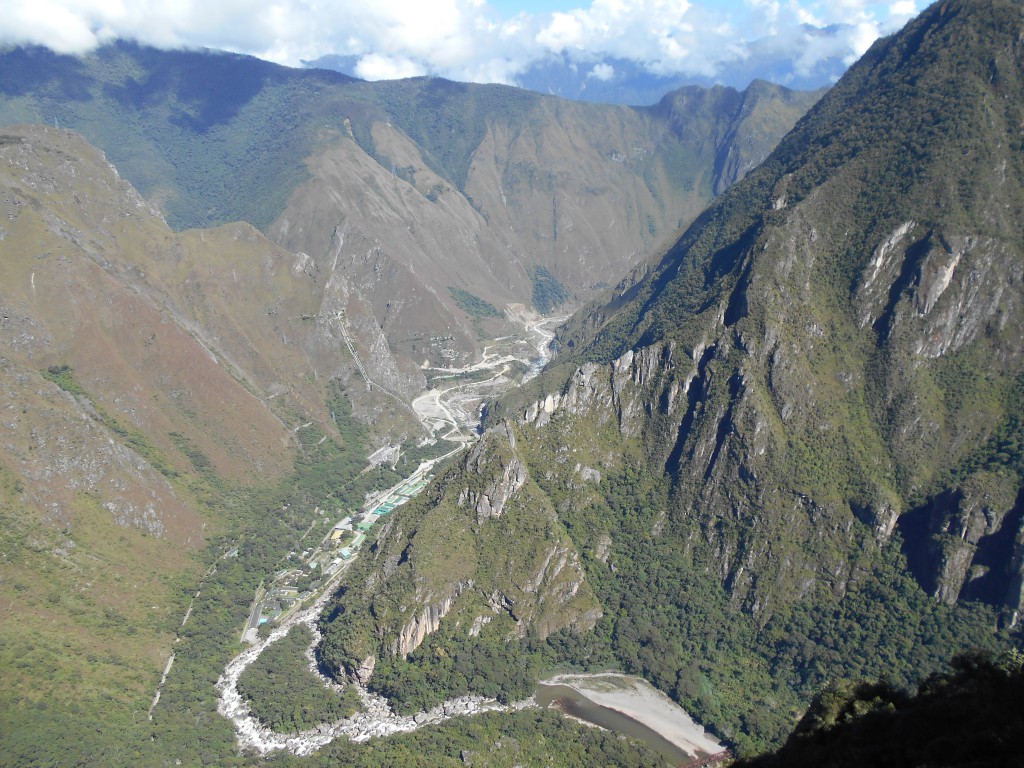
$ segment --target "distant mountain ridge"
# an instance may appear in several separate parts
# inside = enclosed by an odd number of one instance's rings
[[[306,253],[321,271],[337,262],[401,361],[405,389],[422,387],[419,364],[468,361],[478,353],[478,331],[471,317],[451,298],[450,288],[466,292],[501,309],[513,303],[530,306],[538,268],[551,275],[576,302],[617,278],[701,210],[708,200],[754,166],[818,96],[760,84],[741,94],[729,89],[685,89],[686,109],[636,109],[579,104],[503,86],[475,86],[428,78],[367,84],[326,70],[292,70],[243,56],[213,52],[164,52],[119,42],[82,58],[58,56],[43,49],[11,49],[0,55],[0,124],[37,123],[78,130],[107,153],[120,172],[178,228],[247,221],[290,250]],[[407,297],[401,305],[386,306],[393,296]]]
[[[638,62],[612,56],[590,55],[580,58],[565,53],[553,54],[532,63],[514,78],[516,86],[527,90],[568,99],[596,103],[641,106],[656,104],[667,93],[689,86],[708,88],[718,85],[744,90],[755,80],[762,79],[796,90],[815,90],[828,87],[838,80],[850,65],[844,54],[829,55],[811,66],[804,62],[796,66],[792,58],[795,48],[810,39],[823,47],[852,32],[850,26],[842,24],[821,28],[805,25],[792,34],[805,40],[784,41],[769,37],[749,43],[748,55],[720,65],[715,75],[695,74],[656,74]],[[356,77],[362,56],[329,54],[302,63],[305,67],[329,69]]]

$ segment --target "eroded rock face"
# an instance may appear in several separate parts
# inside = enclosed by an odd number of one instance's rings
[[[997,605],[1004,605],[1011,611],[1019,611],[1019,547],[1017,542],[1024,519],[1024,508],[1020,502],[1016,479],[1009,475],[982,471],[973,475],[957,487],[938,496],[927,506],[911,513],[904,527],[908,557],[926,588],[939,600],[951,604],[961,599],[978,599]]]
[[[370,680],[376,665],[376,656],[371,654],[367,656],[355,671],[355,676],[361,685],[366,686]]]
[[[860,314],[855,321],[869,343],[881,345],[880,358],[845,352],[837,343],[816,311],[815,264],[836,237],[819,218],[823,199],[813,194],[802,205],[777,208],[786,211],[786,230],[769,230],[756,262],[729,297],[689,324],[687,345],[674,338],[627,351],[608,364],[585,363],[568,376],[565,385],[522,409],[519,422],[542,434],[560,420],[604,424],[613,418],[623,439],[641,439],[653,468],[671,474],[685,516],[701,520],[707,544],[714,549],[717,572],[738,606],[768,610],[773,600],[808,593],[816,583],[825,582],[839,596],[845,591],[851,573],[850,548],[862,523],[880,546],[886,546],[906,508],[894,468],[914,478],[945,460],[943,443],[950,440],[960,454],[991,427],[959,414],[936,410],[920,373],[928,361],[962,352],[988,333],[999,340],[990,358],[997,372],[1020,368],[1022,339],[1003,330],[1021,322],[1024,293],[1014,265],[1020,256],[1007,241],[970,235],[953,236],[908,220],[886,233],[865,264],[852,299]],[[1015,513],[1002,522],[1015,504],[1017,481],[1008,477],[998,490],[964,487],[934,509],[927,567],[919,573],[937,599],[947,602],[978,598],[1015,608],[1019,590],[1011,586],[1011,553],[1004,541],[996,557],[993,542],[1006,540],[1019,522]],[[746,534],[720,537],[716,519],[745,520]],[[819,483],[855,483],[860,489],[842,500]],[[798,543],[784,552],[769,543],[780,538]],[[787,591],[771,586],[780,579],[793,585]]]
[[[525,465],[514,453],[515,448],[515,437],[506,425],[499,428],[501,436],[480,441],[472,448],[466,465],[475,476],[488,478],[480,491],[464,487],[458,497],[457,504],[461,507],[469,507],[475,511],[477,525],[481,524],[492,518],[500,517],[508,500],[518,491],[527,480],[528,475]],[[490,439],[500,439],[506,442],[513,452],[511,456],[506,457],[502,454],[491,455],[489,451]],[[497,460],[497,472],[487,465],[493,460]]]
[[[417,597],[417,603],[423,605],[422,609],[403,627],[397,639],[393,645],[392,652],[398,655],[407,656],[420,646],[425,639],[440,628],[441,621],[451,610],[458,596],[473,584],[461,582],[455,586],[453,594],[445,596],[438,600],[434,600],[427,596],[422,598]]]
[[[927,231],[915,221],[906,221],[894,230],[876,250],[864,271],[856,296],[861,328],[875,327],[886,342],[902,327],[913,332],[914,339],[910,342],[914,354],[935,358],[958,351],[978,338],[990,324],[1003,329],[1019,312],[1019,281],[1014,274],[1015,253],[1000,239],[946,231],[936,228]]]
[[[670,342],[627,352],[608,366],[589,363],[582,366],[572,374],[561,393],[552,393],[533,403],[524,410],[520,422],[539,429],[547,425],[557,411],[562,410],[573,416],[594,415],[602,422],[614,416],[624,438],[637,437],[646,426],[652,404],[645,399],[644,393],[663,385],[657,408],[667,415],[674,415],[678,408],[680,395],[685,395],[696,372],[687,359],[682,367],[690,373],[680,383],[676,378],[675,345]]]

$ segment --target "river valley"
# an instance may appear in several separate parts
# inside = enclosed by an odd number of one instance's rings
[[[356,742],[414,730],[455,717],[536,707],[552,707],[577,720],[639,739],[673,763],[680,764],[721,752],[721,746],[696,725],[682,709],[642,679],[615,674],[559,676],[540,683],[535,696],[506,705],[476,695],[449,700],[427,711],[410,716],[395,715],[385,699],[353,681],[361,703],[361,711],[351,717],[292,734],[277,733],[258,722],[236,687],[241,674],[271,645],[287,635],[292,628],[303,624],[311,630],[314,640],[305,653],[310,669],[329,688],[339,688],[334,681],[321,675],[313,651],[320,639],[318,618],[347,571],[371,525],[426,487],[434,467],[476,440],[481,402],[535,375],[547,361],[553,325],[565,318],[524,320],[522,337],[501,339],[484,348],[480,362],[465,368],[429,369],[431,387],[411,403],[431,439],[449,442],[452,449],[421,465],[408,477],[366,501],[355,547],[347,547],[328,565],[337,537],[329,535],[301,555],[307,564],[319,561],[324,578],[317,589],[275,616],[271,633],[260,640],[256,630],[263,602],[268,594],[281,593],[288,570],[278,573],[278,582],[259,592],[244,637],[251,645],[230,661],[217,683],[219,713],[233,723],[240,749],[265,754],[284,749],[298,756],[311,754],[335,739],[346,738]],[[334,528],[344,525],[351,532],[350,517]]]

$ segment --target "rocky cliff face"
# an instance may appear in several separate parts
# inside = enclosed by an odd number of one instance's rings
[[[984,600],[1004,605],[1011,613],[1011,621],[1015,622],[1021,606],[1018,541],[1021,535],[1022,513],[1018,483],[1011,475],[983,470],[970,476],[955,488],[941,492],[929,503],[907,515],[900,525],[906,536],[908,556],[922,583],[936,599],[949,603],[962,599]]]
[[[770,554],[757,543],[792,530],[798,515],[818,519],[795,538],[807,542],[831,528],[836,559],[807,558],[807,575],[799,557],[783,567],[802,584],[812,571],[843,572],[844,532],[860,521],[884,544],[919,494],[937,494],[929,536],[956,529],[965,547],[932,546],[932,590],[949,601],[962,594],[980,536],[1016,536],[1014,508],[1020,479],[999,468],[998,512],[976,512],[970,485],[944,493],[943,478],[1019,417],[1015,383],[1021,373],[1022,293],[1018,226],[1007,212],[1021,209],[1021,157],[1010,150],[1021,108],[1019,10],[1004,6],[989,23],[972,4],[940,4],[904,36],[878,45],[784,142],[765,166],[701,218],[656,270],[637,286],[562,339],[570,357],[621,355],[599,372],[584,365],[547,404],[572,395],[580,378],[605,380],[639,353],[663,357],[667,342],[691,353],[665,356],[658,383],[633,410],[644,414],[650,461],[670,476],[685,518],[737,517],[758,532],[720,543],[722,577],[747,607],[768,605],[755,578]],[[984,74],[979,55],[935,65],[940,40],[950,41],[976,24],[1001,41],[991,52],[998,79]],[[926,139],[918,137],[919,110],[961,87],[963,82],[978,82],[979,92],[942,118]],[[928,80],[930,94],[892,114],[887,105],[912,97],[911,71]],[[916,137],[913,152],[890,141],[871,144],[869,124],[890,138],[897,129]],[[988,103],[1000,103],[979,131],[966,136],[953,127],[971,124]],[[994,593],[1008,589],[1010,550],[1006,549]],[[860,98],[876,98],[856,122],[844,112]],[[897,60],[904,69],[899,76],[885,75]],[[950,194],[959,195],[955,213],[949,210]],[[615,407],[611,390],[598,400]],[[828,125],[832,138],[817,136]]]
[[[457,584],[453,595],[443,597],[436,602],[431,600],[427,595],[416,595],[416,603],[424,605],[422,609],[403,626],[399,635],[392,643],[390,652],[404,657],[411,653],[422,644],[426,637],[440,629],[441,621],[451,610],[458,596],[468,587],[472,587],[472,582]]]

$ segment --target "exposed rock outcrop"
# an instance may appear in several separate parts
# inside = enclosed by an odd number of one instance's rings
[[[475,511],[477,525],[482,524],[492,518],[500,517],[508,501],[526,482],[528,475],[526,467],[515,453],[515,437],[506,424],[498,428],[500,434],[481,440],[474,445],[466,461],[466,466],[475,477],[486,478],[481,489],[463,488],[458,497],[457,504],[461,507],[467,506]],[[495,440],[501,440],[512,450],[511,455],[507,456],[502,452],[490,453]],[[490,465],[497,461],[497,468]]]
[[[438,630],[442,619],[450,612],[457,598],[468,588],[472,588],[472,582],[461,582],[455,585],[453,593],[436,600],[429,596],[421,597],[417,596],[416,603],[423,606],[402,629],[393,645],[392,650],[396,655],[407,656],[422,644],[426,637]]]
[[[938,132],[915,122],[929,108],[925,94],[866,65],[825,98],[766,164],[716,203],[641,280],[619,286],[608,302],[560,333],[559,342],[576,369],[556,381],[553,371],[541,397],[515,414],[544,442],[552,435],[590,434],[613,418],[624,446],[640,443],[647,468],[670,487],[675,524],[691,529],[736,605],[757,613],[826,585],[838,596],[846,590],[862,534],[869,533],[874,547],[885,547],[910,504],[945,490],[934,485],[1021,414],[1016,382],[1024,369],[1024,305],[1019,224],[1005,212],[1020,210],[1023,170],[1018,156],[1007,149],[1020,124],[1010,112],[988,120],[986,103],[1016,103],[1022,96],[1019,77],[978,81],[979,92],[958,104]],[[986,596],[1000,605],[1009,579],[1011,530],[996,520],[1013,508],[1021,481],[1012,470],[999,513],[983,513],[968,493],[959,504],[943,503],[926,536],[937,537],[918,574],[944,602]],[[964,74],[917,65],[938,92],[960,92]],[[905,40],[879,46],[875,55],[907,67]],[[865,216],[865,206],[886,188],[900,205]],[[923,154],[890,140],[906,133],[930,148]],[[986,126],[969,141],[949,126],[979,123]],[[876,86],[888,92],[885,110],[863,96]],[[839,136],[857,149],[841,156],[824,147],[838,147]],[[868,124],[886,140],[864,142]],[[967,14],[960,21],[985,27],[980,15]],[[965,191],[950,214],[954,188]],[[940,28],[950,17],[922,22]],[[915,180],[897,190],[893,178]],[[1011,56],[1000,66],[1020,68]],[[1003,9],[1019,23],[1019,11]]]
[[[921,581],[936,598],[950,605],[963,598],[979,599],[1017,611],[1020,603],[1017,541],[1024,518],[1024,511],[1017,479],[1009,475],[980,471],[955,488],[938,495],[930,504],[909,514],[901,524],[904,529],[908,556]]]

